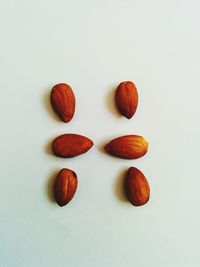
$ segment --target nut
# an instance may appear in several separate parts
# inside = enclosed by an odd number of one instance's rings
[[[129,81],[125,81],[121,83],[120,83],[118,87],[117,86],[116,94],[115,98],[117,107],[120,113],[128,119],[132,118],[136,111],[138,104],[138,96],[137,89],[133,82]]]
[[[138,169],[134,167],[130,167],[127,174],[125,182],[125,188],[127,195],[128,199],[132,205],[136,206],[140,206],[145,204],[148,202],[150,195],[150,188],[147,180],[143,173]]]
[[[51,103],[54,110],[57,113],[61,120],[67,123],[71,120],[74,114],[75,110],[75,97],[73,92],[70,86],[64,83],[60,83],[60,84],[55,85],[52,89],[50,97]]]
[[[52,143],[52,149],[54,154],[59,157],[68,158],[74,157],[87,152],[93,145],[93,142],[88,138],[81,135],[75,134],[63,134],[54,139]]]
[[[69,169],[63,168],[65,169],[61,169],[56,178],[54,186],[54,196],[56,201],[58,205],[62,207],[63,206],[70,202],[74,196],[75,193],[77,189],[78,181],[77,176],[75,172]]]
[[[135,159],[139,158],[143,156],[147,153],[148,148],[148,144],[146,140],[141,136],[135,135],[125,135],[127,136],[122,136],[112,140],[105,146],[105,150],[110,154],[114,156],[126,159]]]

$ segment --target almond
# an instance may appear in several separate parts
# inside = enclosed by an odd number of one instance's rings
[[[135,159],[139,158],[143,156],[147,153],[148,148],[148,144],[146,140],[141,136],[135,135],[125,135],[127,136],[122,136],[112,140],[105,146],[105,150],[110,154],[117,157],[128,159]]]
[[[117,107],[120,113],[128,119],[132,118],[136,111],[138,104],[138,96],[137,89],[133,82],[129,81],[123,81],[125,82],[121,82],[117,88],[115,98]]]
[[[75,134],[63,134],[54,139],[52,143],[52,148],[53,152],[56,156],[65,158],[69,158],[77,156],[86,152],[93,146],[93,142],[88,138],[81,135]]]
[[[150,188],[147,180],[143,173],[138,169],[134,167],[130,167],[127,174],[125,182],[125,188],[127,195],[128,198],[131,204],[135,206],[140,206],[145,204],[148,202],[150,195]]]
[[[70,86],[64,83],[60,83],[60,84],[55,85],[52,89],[50,97],[51,103],[54,110],[57,113],[61,120],[67,123],[68,122],[71,120],[74,114],[75,110],[75,97],[73,92]]]
[[[59,206],[63,206],[70,202],[72,198],[73,198],[77,188],[78,182],[77,176],[75,172],[69,169],[63,168],[65,169],[61,169],[56,178],[54,186],[54,196],[56,201]]]

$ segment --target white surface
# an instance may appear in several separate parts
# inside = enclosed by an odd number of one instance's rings
[[[85,267],[200,267],[199,247],[200,243],[200,211],[199,137],[200,91],[199,66],[200,29],[199,1],[132,1],[111,0],[107,1],[58,1],[46,0],[42,1],[0,0],[1,45],[0,56],[1,71],[0,86],[1,93],[0,104],[1,137],[0,170],[1,183],[0,190],[0,267],[60,266]],[[128,161],[111,157],[102,152],[102,147],[110,138],[129,133],[143,134],[149,142],[149,153],[144,157],[135,161]],[[146,206],[135,208],[125,201],[121,190],[122,172],[131,165],[141,169],[148,179],[151,186],[151,199]],[[87,154],[73,159],[61,159],[49,154],[49,144],[54,137],[60,134],[70,132],[79,133],[94,139],[95,145]],[[51,87],[58,82],[66,82],[71,85],[76,96],[77,106],[74,118],[69,125],[60,122],[51,110],[48,97]],[[55,172],[65,166],[76,171],[79,179],[78,191],[71,203],[60,209],[52,200],[49,194]],[[140,100],[137,112],[133,119],[129,121],[119,116],[114,107],[113,96],[113,89],[122,80],[133,80],[138,88]]]

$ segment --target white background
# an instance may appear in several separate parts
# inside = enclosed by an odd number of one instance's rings
[[[194,267],[200,267],[199,247],[200,243],[200,180],[199,161],[200,67],[200,29],[200,1],[156,0],[123,0],[94,1],[40,0],[30,1],[0,0],[0,29],[1,33],[0,52],[0,165],[0,267],[67,267]],[[133,161],[114,158],[104,153],[102,149],[106,142],[113,138],[125,134],[142,134],[149,142],[149,152],[144,158]],[[127,202],[123,193],[122,186],[124,172],[131,166],[138,167],[144,172],[151,186],[151,198],[147,205],[137,208]],[[62,133],[80,133],[94,140],[95,145],[88,153],[73,159],[65,159],[57,158],[51,154],[50,145],[52,139]],[[66,82],[71,85],[76,96],[77,104],[74,119],[68,124],[62,123],[53,112],[49,103],[49,94],[53,85],[60,82]],[[56,172],[63,167],[71,168],[78,174],[79,186],[75,197],[67,206],[60,208],[53,200],[51,192]],[[139,107],[133,119],[128,120],[118,115],[113,101],[114,90],[120,81],[131,80],[136,84],[139,94]]]

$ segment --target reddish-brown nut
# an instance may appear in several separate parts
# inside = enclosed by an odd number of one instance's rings
[[[62,207],[63,206],[70,202],[74,196],[75,193],[77,189],[78,181],[77,176],[75,172],[69,169],[63,168],[65,169],[61,169],[56,178],[54,186],[54,196],[56,201],[58,205]]]
[[[52,89],[50,97],[51,103],[54,110],[57,113],[61,120],[67,123],[71,120],[74,114],[75,110],[75,97],[73,92],[70,86],[64,83],[60,83],[60,84],[55,85]]]
[[[117,107],[120,113],[128,119],[133,118],[131,117],[135,114],[138,104],[138,94],[137,89],[133,82],[129,81],[123,81],[125,82],[121,82],[117,88],[115,98]]]
[[[126,159],[135,159],[139,158],[143,156],[147,153],[148,147],[148,143],[142,136],[134,135],[125,135],[127,136],[122,136],[112,140],[105,146],[105,150],[110,154],[114,156]]]
[[[74,157],[87,152],[93,145],[93,141],[88,138],[84,136],[76,134],[63,134],[54,139],[52,143],[52,149],[54,154],[59,157],[68,158]]]
[[[143,173],[141,171],[134,167],[130,167],[127,174],[125,182],[125,188],[127,195],[128,199],[132,205],[136,206],[140,206],[146,204],[148,201],[150,197],[150,188],[147,180]]]

